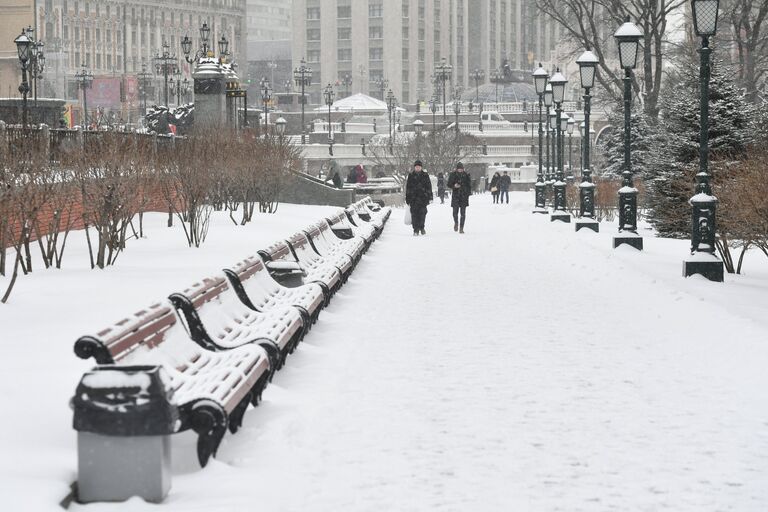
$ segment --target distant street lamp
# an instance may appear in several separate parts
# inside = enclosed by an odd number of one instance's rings
[[[26,28],[14,41],[16,45],[19,59],[22,71],[22,81],[18,89],[22,96],[22,123],[25,130],[28,125],[28,112],[27,97],[30,91],[29,84],[27,78],[28,63],[31,57],[31,49],[34,42],[28,35]]]
[[[564,133],[567,126],[567,120],[564,121],[562,107],[565,95],[565,88],[568,81],[566,77],[557,69],[555,74],[550,78],[549,83],[552,88],[553,98],[556,108],[555,132],[556,138],[556,150],[557,154],[555,159],[557,172],[556,181],[553,185],[554,193],[554,211],[551,216],[552,221],[557,220],[565,222],[570,222],[570,216],[566,210],[566,186],[564,174]]]
[[[345,97],[346,97],[350,96],[351,92],[351,88],[353,81],[352,77],[350,73],[345,73],[340,83],[345,87]]]
[[[380,99],[384,101],[386,100],[384,93],[389,85],[389,80],[383,77],[380,77],[374,81],[379,91],[380,95]]]
[[[276,121],[275,124],[275,128],[278,135],[282,140],[283,135],[284,137],[287,122],[283,117],[279,117]]]
[[[32,80],[35,107],[37,106],[38,90],[38,81],[43,79],[43,72],[45,68],[45,56],[43,51],[44,43],[40,41],[34,41],[31,50],[31,55],[29,67],[30,71],[30,76]]]
[[[300,66],[294,69],[293,73],[295,82],[297,86],[300,86],[301,90],[301,121],[302,125],[301,134],[301,143],[306,144],[305,103],[306,105],[305,88],[311,84],[312,73],[312,69],[306,66],[306,61],[302,58],[300,62]]]
[[[170,53],[170,47],[165,40],[162,45],[162,53],[155,55],[154,60],[157,74],[162,74],[164,77],[164,102],[165,106],[169,106],[169,75],[173,74],[178,68],[177,60],[175,55]]]
[[[717,229],[716,218],[717,199],[712,193],[708,168],[709,152],[708,144],[709,116],[709,105],[710,59],[712,50],[709,45],[709,38],[716,35],[719,10],[719,0],[692,0],[692,9],[695,33],[701,37],[700,62],[700,120],[699,171],[697,175],[696,193],[689,201],[692,207],[691,259],[684,261],[684,278],[697,273],[712,281],[720,282],[724,280],[723,263],[715,254],[715,238]]]
[[[391,89],[387,92],[386,100],[389,116],[389,138],[388,142],[390,154],[393,154],[393,132],[392,128],[393,120],[393,116],[394,110],[396,106],[396,99]]]
[[[450,80],[453,68],[452,65],[448,64],[446,59],[444,56],[439,63],[435,65],[435,80],[441,83],[442,94],[443,98],[443,122],[446,122],[446,82]]]
[[[461,112],[462,105],[460,89],[458,87],[454,90],[453,101],[453,108],[455,115],[455,129],[457,138],[460,132],[459,123],[459,115]]]
[[[499,100],[499,92],[498,94],[499,83],[503,82],[504,76],[500,70],[496,69],[491,72],[490,81],[495,84],[495,103],[498,104]],[[540,69],[542,64],[539,64]]]
[[[260,82],[260,86],[261,98],[264,111],[264,125],[265,133],[267,132],[268,118],[268,111],[269,103],[272,97],[272,91],[270,81],[263,77]]]
[[[432,114],[432,132],[430,133],[434,134],[436,129],[435,115],[437,110],[437,105],[438,101],[436,97],[434,95],[429,101],[429,108]]]
[[[638,190],[634,187],[630,155],[631,129],[632,70],[636,67],[638,54],[639,42],[642,37],[642,33],[638,27],[630,21],[629,15],[624,23],[613,36],[617,39],[621,67],[625,70],[624,83],[624,165],[622,186],[619,192],[619,233],[627,232],[631,235],[618,236],[614,237],[613,248],[626,243],[639,250],[643,250],[643,239],[637,233],[637,202]]]
[[[546,213],[546,185],[544,182],[543,167],[543,140],[544,132],[542,116],[543,112],[543,100],[546,87],[550,76],[540,63],[539,66],[533,73],[534,86],[539,99],[539,115],[538,120],[539,126],[538,130],[539,136],[539,152],[537,180],[535,187],[535,208],[534,213]]]
[[[580,199],[579,218],[576,223],[574,230],[578,231],[585,227],[599,233],[599,224],[595,219],[594,203],[595,187],[591,177],[590,150],[590,138],[591,90],[594,85],[597,66],[600,60],[588,48],[576,61],[579,66],[581,86],[585,91],[584,96],[584,120],[579,126],[581,141],[580,159],[581,163],[581,182],[579,186],[579,195]]]
[[[414,132],[416,137],[417,157],[419,160],[421,157],[420,151],[422,131],[423,133],[424,122],[417,118],[413,123]]]
[[[572,160],[572,138],[575,127],[575,122],[574,117],[568,116],[567,122],[566,131],[568,135],[569,143],[569,171],[568,176],[571,180],[574,176]]]
[[[88,119],[87,96],[87,90],[91,88],[94,77],[90,71],[88,71],[84,63],[81,70],[75,74],[75,78],[83,95],[83,123],[84,129],[88,130]]]
[[[331,108],[334,102],[335,93],[334,93],[332,85],[328,83],[324,90],[324,94],[325,102],[328,107],[328,132],[329,154],[331,156],[333,156],[333,133],[331,123]]]
[[[470,73],[470,77],[475,81],[476,87],[476,94],[475,103],[479,103],[479,82],[485,79],[485,71],[481,69],[477,68]]]
[[[147,108],[147,100],[149,93],[150,86],[152,81],[152,73],[147,71],[146,63],[142,63],[142,71],[137,74],[138,83],[139,87],[139,91],[140,97],[142,101],[142,117],[146,116]]]
[[[187,63],[192,64],[197,62],[202,58],[207,58],[211,56],[210,37],[210,28],[207,23],[203,23],[199,30],[200,40],[200,47],[192,57],[191,54],[193,41],[186,34],[181,42],[181,47]]]
[[[550,110],[553,105],[553,98],[551,85],[548,80],[544,90],[543,99],[546,110],[546,115],[544,120],[546,132],[546,164],[545,181],[547,184],[551,184],[551,177],[552,161],[554,154],[550,155],[550,142],[551,124],[550,117],[551,115]]]

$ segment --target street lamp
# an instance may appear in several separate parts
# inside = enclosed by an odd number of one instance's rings
[[[546,213],[546,185],[544,181],[543,171],[542,167],[543,163],[543,138],[544,132],[542,116],[543,112],[543,102],[544,95],[549,78],[549,75],[540,63],[538,68],[533,73],[534,86],[539,99],[539,117],[538,119],[539,127],[538,131],[539,135],[539,152],[537,180],[535,187],[535,206],[534,213]],[[492,81],[498,73],[499,72],[495,71]]]
[[[175,88],[176,104],[177,107],[181,105],[181,97],[182,81],[181,79],[182,75],[181,71],[178,67],[174,70],[173,77],[169,80],[169,84],[172,92],[172,94]]]
[[[435,65],[435,80],[441,83],[442,94],[443,98],[443,122],[446,122],[446,82],[450,79],[452,72],[452,65],[448,64],[446,59],[444,56],[439,63]]]
[[[552,90],[553,100],[555,104],[556,118],[554,124],[556,144],[556,154],[555,158],[557,175],[555,183],[553,184],[554,194],[554,211],[551,216],[552,221],[557,220],[565,222],[570,222],[570,216],[566,210],[566,185],[564,175],[564,129],[567,125],[567,120],[564,121],[562,114],[562,105],[565,95],[565,88],[568,81],[558,68],[553,76],[549,80]]]
[[[700,120],[699,171],[697,175],[696,193],[689,201],[692,207],[691,257],[684,261],[684,278],[697,273],[712,281],[720,282],[724,280],[723,263],[715,254],[716,218],[717,199],[712,193],[708,168],[709,153],[708,144],[709,116],[709,93],[711,49],[709,45],[709,38],[716,35],[719,9],[719,0],[692,0],[692,10],[695,33],[701,38],[700,61]]]
[[[574,117],[568,116],[566,128],[566,131],[568,135],[569,143],[569,173],[568,175],[569,179],[572,179],[574,174],[573,170],[572,157],[572,138],[575,127],[575,122]]]
[[[341,80],[341,86],[342,84],[345,88],[345,97],[346,97],[350,96],[351,92],[351,88],[353,81],[352,77],[350,73],[345,73]]]
[[[281,138],[284,136],[287,122],[283,117],[280,117],[276,120],[275,125],[276,131],[279,137]]]
[[[554,153],[550,154],[551,144],[550,145],[551,123],[551,108],[553,105],[553,97],[551,85],[548,80],[544,90],[543,99],[546,109],[545,123],[546,133],[546,148],[547,152],[546,157],[546,167],[545,180],[549,186],[551,184],[551,170],[553,166],[552,161],[554,157]]]
[[[387,94],[386,99],[389,117],[389,148],[390,154],[393,154],[393,140],[392,142],[393,134],[392,126],[393,120],[393,113],[396,106],[396,99],[394,95],[392,90],[390,89]]]
[[[220,58],[226,58],[229,54],[229,42],[223,34],[222,35],[218,42],[218,46]]]
[[[270,82],[266,77],[263,77],[260,82],[261,98],[264,111],[264,119],[265,133],[267,132],[268,118],[268,106],[272,96],[272,92]]]
[[[619,233],[628,232],[628,235],[614,237],[613,248],[623,244],[627,244],[639,250],[643,250],[643,239],[637,233],[637,201],[638,191],[633,185],[633,180],[630,155],[631,133],[630,125],[631,119],[632,71],[636,66],[638,54],[639,42],[642,37],[642,33],[638,27],[630,21],[629,15],[624,24],[619,27],[614,36],[617,41],[621,67],[625,70],[624,83],[624,166],[622,187],[619,191]]]
[[[417,154],[417,158],[421,158],[420,151],[421,135],[422,135],[424,124],[424,122],[419,119],[417,119],[412,123],[416,138]]]
[[[581,86],[585,90],[584,97],[584,120],[579,126],[581,141],[581,182],[579,186],[579,195],[580,199],[579,218],[576,223],[574,230],[578,231],[585,227],[599,233],[599,223],[595,221],[594,203],[595,187],[591,177],[590,150],[590,137],[591,89],[594,85],[597,65],[599,64],[599,60],[594,53],[587,49],[576,61],[579,66]]]
[[[431,134],[434,134],[435,132],[436,127],[435,116],[437,109],[437,105],[438,101],[436,97],[434,95],[429,101],[429,108],[432,114],[432,130]]]
[[[305,114],[305,106],[306,102],[305,93],[305,88],[311,84],[312,73],[312,69],[306,66],[306,61],[302,58],[300,62],[300,66],[294,69],[293,74],[296,85],[301,87],[301,121],[302,125],[301,138],[301,143],[305,144],[306,135]]]
[[[88,129],[88,120],[87,97],[87,90],[91,88],[94,77],[86,68],[85,62],[82,66],[82,70],[75,74],[75,78],[83,95],[83,121],[84,129]]]
[[[384,93],[387,89],[389,84],[389,80],[383,77],[380,77],[374,81],[378,89],[380,94],[380,98],[383,100],[386,100]]]
[[[210,28],[207,23],[203,23],[199,30],[200,40],[200,48],[195,52],[194,56],[190,56],[193,44],[191,38],[187,35],[185,35],[181,42],[181,48],[187,62],[191,64],[196,62],[202,58],[206,58],[210,56]]]
[[[149,92],[149,88],[151,83],[152,75],[148,70],[147,72],[146,63],[142,63],[142,71],[137,74],[138,83],[139,87],[139,92],[142,102],[143,109],[142,113],[142,117],[146,116],[147,106],[147,99]]]
[[[156,54],[154,58],[156,70],[158,74],[162,73],[164,77],[164,102],[167,107],[169,104],[169,97],[168,93],[169,83],[169,75],[174,73],[178,68],[176,56],[170,53],[170,48],[166,40],[162,45],[162,54]]]
[[[34,95],[35,108],[37,106],[38,88],[38,81],[43,79],[43,73],[45,66],[45,56],[43,52],[44,43],[40,41],[34,41],[31,48],[30,62],[29,66],[30,70],[30,77],[32,80]]]
[[[503,82],[504,76],[502,72],[498,69],[494,69],[491,73],[490,77],[490,81],[495,84],[495,103],[498,104],[499,100],[498,87],[499,83]],[[539,64],[540,69],[542,64]]]
[[[30,90],[27,78],[28,63],[31,57],[31,48],[33,44],[32,40],[28,35],[25,28],[21,34],[14,41],[17,47],[18,57],[21,64],[22,72],[22,82],[18,89],[22,96],[22,107],[23,105],[22,115],[23,127],[26,129],[28,125],[28,113],[27,96]]]
[[[453,108],[455,116],[455,131],[458,138],[460,132],[459,125],[459,115],[461,111],[462,106],[461,95],[459,88],[458,87],[454,90],[453,101]]]
[[[328,132],[329,154],[331,156],[333,156],[333,135],[331,123],[331,108],[333,104],[335,94],[332,86],[329,82],[324,90],[324,94],[325,102],[328,107]]]
[[[485,74],[484,70],[477,68],[470,73],[470,77],[475,81],[476,85],[476,100],[475,98],[476,103],[479,103],[479,82],[485,79]]]

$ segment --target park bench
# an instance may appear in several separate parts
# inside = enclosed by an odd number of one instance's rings
[[[353,206],[346,209],[345,212],[351,223],[363,230],[372,229],[373,231],[374,240],[378,238],[383,231],[385,221],[371,216],[370,212],[366,211],[364,207],[359,205],[356,207]]]
[[[215,350],[226,350],[246,344],[260,344],[270,355],[273,371],[280,369],[289,353],[293,352],[305,332],[304,321],[301,314],[296,308],[285,306],[260,312],[244,304],[226,279],[222,277],[205,278],[182,293],[173,293],[169,299],[180,315],[186,322],[190,337],[201,345],[213,346]]]
[[[378,202],[373,201],[370,197],[366,197],[359,201],[360,205],[364,207],[375,215],[380,216],[385,223],[391,214],[392,211],[391,208],[384,206],[383,202]]]
[[[325,235],[331,245],[337,247],[337,250],[344,248],[348,249],[353,247],[360,252],[361,257],[369,248],[374,239],[374,235],[372,231],[363,230],[352,224],[349,220],[344,210],[340,210],[339,212],[318,222],[319,226]]]
[[[324,293],[326,306],[331,298],[342,285],[342,274],[337,268],[329,266],[319,266],[315,267],[303,264],[298,258],[291,245],[286,241],[281,241],[275,243],[266,249],[257,252],[264,259],[266,268],[279,283],[289,287],[294,287],[309,283],[315,283],[321,286]]]
[[[297,232],[288,239],[287,241],[293,250],[299,264],[309,272],[318,272],[322,274],[331,270],[335,269],[339,272],[341,281],[339,287],[345,283],[349,276],[352,270],[352,260],[347,255],[328,258],[322,257],[313,246],[308,236],[301,232]]]
[[[80,337],[75,343],[74,350],[77,356],[83,359],[93,358],[99,365],[110,365],[115,368],[143,365],[162,367],[169,379],[168,386],[172,391],[172,404],[178,411],[178,420],[173,426],[174,433],[191,429],[198,434],[197,455],[201,466],[205,466],[210,457],[214,456],[227,428],[233,433],[239,429],[248,404],[257,405],[270,376],[270,357],[261,346],[252,344],[225,351],[214,351],[212,346],[192,340],[177,319],[172,307],[166,303],[156,303],[94,334]],[[74,400],[83,400],[78,395]]]
[[[323,259],[331,262],[341,270],[345,277],[350,274],[362,256],[364,245],[360,239],[356,238],[345,240],[339,238],[331,232],[326,223],[326,228],[317,223],[304,230],[304,233],[309,241],[314,251]],[[327,239],[327,234],[333,237],[336,240]]]
[[[322,287],[316,283],[310,283],[292,288],[283,286],[274,279],[267,269],[263,261],[258,257],[250,257],[235,265],[232,269],[225,269],[224,272],[233,288],[242,302],[247,306],[257,311],[264,311],[287,306],[297,307],[305,321],[305,334],[316,321],[325,302],[325,298]]]
[[[328,219],[332,227],[347,227],[353,234],[353,236],[358,236],[362,238],[369,247],[375,241],[379,234],[378,230],[369,222],[365,222],[357,217],[355,211],[351,209],[343,210],[337,215]]]

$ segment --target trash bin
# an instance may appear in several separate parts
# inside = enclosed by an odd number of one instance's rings
[[[149,502],[160,502],[167,496],[171,485],[171,473],[170,436],[174,431],[179,418],[178,410],[171,402],[172,392],[167,385],[168,379],[160,366],[118,366],[106,365],[97,367],[83,375],[71,403],[74,411],[73,426],[78,432],[78,500],[83,503],[98,501],[123,501],[133,496],[138,496]]]

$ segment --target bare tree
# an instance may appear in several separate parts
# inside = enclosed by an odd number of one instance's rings
[[[757,101],[758,86],[768,75],[768,28],[765,24],[768,18],[768,1],[764,0],[727,0],[725,8],[725,14],[730,25],[732,41],[736,49],[738,64],[739,81],[745,89],[748,100],[753,103]]]
[[[645,112],[655,120],[659,113],[659,95],[662,77],[662,69],[669,15],[683,6],[687,0],[537,0],[538,9],[562,27],[566,39],[574,44],[580,53],[584,47],[592,50],[600,60],[597,80],[610,100],[617,103],[621,98],[623,77],[612,64],[618,60],[617,52],[613,38],[613,30],[621,25],[628,16],[637,24],[643,33],[641,44],[642,56],[642,72],[633,76],[633,89],[637,98],[642,102]]]

